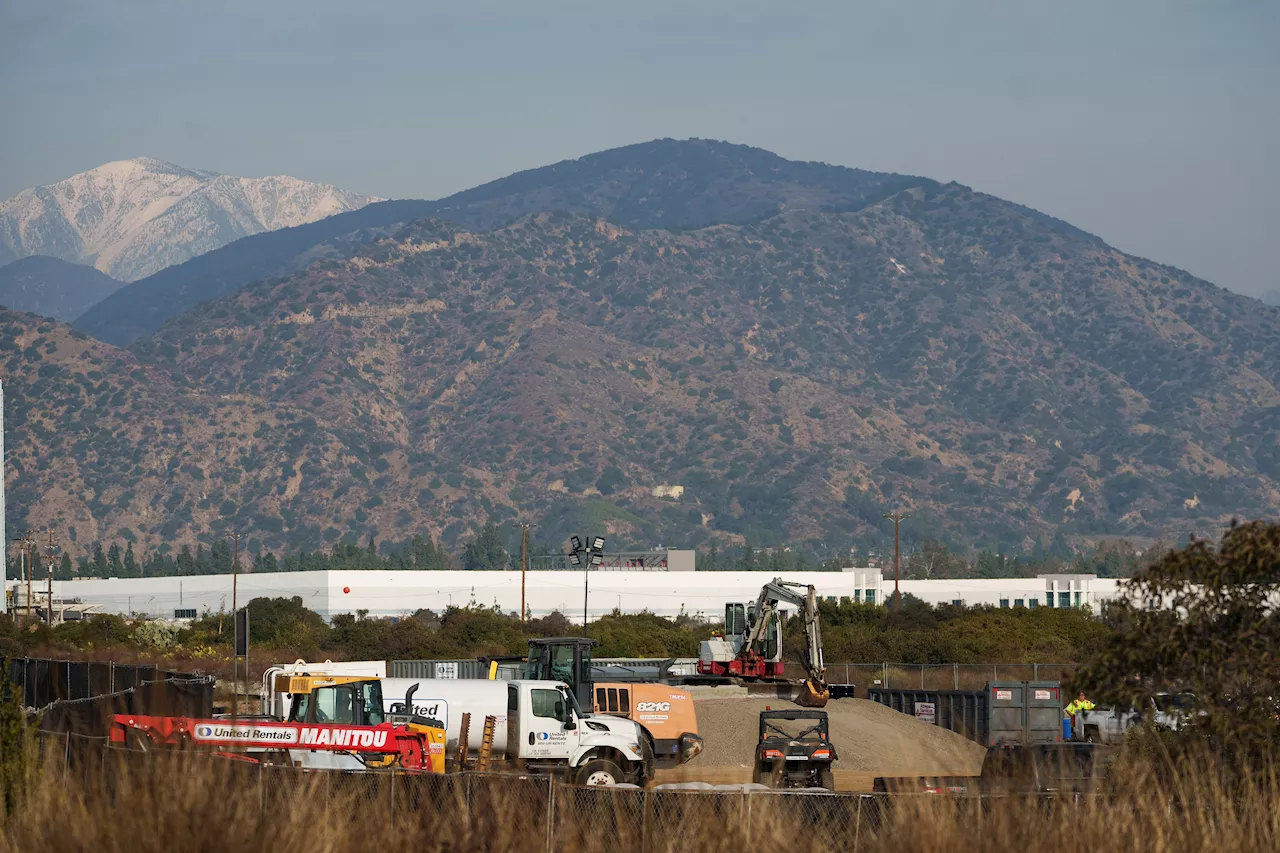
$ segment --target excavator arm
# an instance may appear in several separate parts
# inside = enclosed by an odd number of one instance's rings
[[[805,585],[776,578],[763,586],[756,602],[755,618],[743,647],[743,654],[758,654],[768,629],[770,618],[782,602],[800,608],[804,615],[807,645],[802,657],[807,672],[804,687],[796,701],[799,705],[810,707],[825,707],[830,692],[825,681],[825,665],[822,646],[820,618],[815,589],[812,585]]]

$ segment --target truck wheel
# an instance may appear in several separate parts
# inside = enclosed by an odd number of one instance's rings
[[[624,773],[616,763],[607,759],[592,759],[579,769],[576,776],[577,784],[584,786],[612,786],[624,781]]]
[[[833,769],[829,766],[824,766],[818,770],[817,777],[819,786],[833,792],[835,791]]]
[[[1095,744],[1100,742],[1099,729],[1094,726],[1087,726],[1084,730],[1084,741],[1087,743]]]

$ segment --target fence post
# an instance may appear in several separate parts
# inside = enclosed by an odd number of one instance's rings
[[[649,803],[651,792],[642,789],[640,793],[641,799],[641,839],[640,850],[649,850]]]
[[[857,794],[856,798],[855,833],[854,838],[853,849],[854,853],[857,853],[859,847],[860,831],[861,815],[863,798],[863,794]]]
[[[554,838],[555,786],[555,781],[554,777],[548,777],[548,795],[546,833],[546,849],[547,853],[553,853],[554,849],[553,842]]]
[[[953,663],[953,689],[959,690],[958,677],[958,663]]]
[[[1039,681],[1038,674],[1038,663],[1033,663],[1033,680]]]
[[[993,674],[992,681],[999,681],[998,672],[998,665],[993,664]]]
[[[882,662],[882,687],[889,688],[888,677],[888,671],[887,662]]]

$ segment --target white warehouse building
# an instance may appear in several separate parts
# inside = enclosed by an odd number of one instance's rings
[[[521,605],[521,571],[338,571],[240,574],[236,580],[236,600],[241,606],[257,597],[301,597],[303,605],[327,618],[364,611],[371,617],[403,617],[423,608],[440,612],[451,606],[479,605],[517,613]],[[762,585],[774,575],[766,572],[630,571],[590,571],[585,592],[588,619],[595,619],[617,610],[627,613],[646,611],[669,618],[685,615],[719,621],[726,601],[754,601]],[[136,578],[89,579],[53,582],[54,604],[78,601],[98,612],[174,619],[232,610],[233,580],[231,575]],[[1117,581],[1089,575],[1047,575],[1034,578],[947,580],[902,580],[901,591],[933,604],[956,603],[1002,607],[1096,607],[1117,594]],[[818,595],[826,599],[882,604],[893,594],[893,580],[877,568],[852,568],[839,572],[784,572],[782,579],[815,586]],[[525,576],[525,602],[532,617],[559,611],[576,621],[584,610],[584,573],[580,571],[529,571]],[[48,592],[42,583],[33,592],[34,605],[43,607]],[[25,597],[25,589],[11,588],[7,597],[13,603]]]

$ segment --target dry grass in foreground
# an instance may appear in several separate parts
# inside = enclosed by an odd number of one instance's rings
[[[58,756],[31,773],[21,806],[6,816],[0,829],[0,853],[67,850],[100,853],[183,853],[279,850],[396,853],[444,851],[638,851],[691,850],[723,853],[838,850],[1023,853],[1033,849],[1108,849],[1134,853],[1201,850],[1272,851],[1280,849],[1280,788],[1273,772],[1227,788],[1212,760],[1182,763],[1171,776],[1155,764],[1123,767],[1114,775],[1118,793],[1071,803],[1039,803],[1013,799],[982,803],[921,797],[895,800],[879,822],[871,799],[584,790],[507,777],[444,777],[334,776],[273,770],[199,756],[101,757],[67,771]]]

